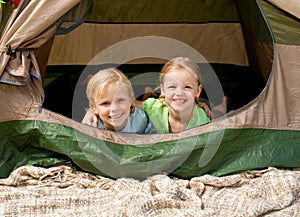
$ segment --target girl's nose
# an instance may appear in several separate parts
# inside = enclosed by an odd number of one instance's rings
[[[175,94],[179,95],[183,93],[183,88],[179,87],[177,87],[175,91]]]

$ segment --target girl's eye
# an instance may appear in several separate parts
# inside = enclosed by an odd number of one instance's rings
[[[190,86],[185,86],[185,89],[192,89],[192,87]]]
[[[167,87],[170,89],[173,89],[177,87],[173,85],[172,85]]]

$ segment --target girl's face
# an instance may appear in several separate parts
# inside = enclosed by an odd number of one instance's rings
[[[132,103],[129,96],[129,92],[125,85],[119,85],[119,83],[115,83],[107,86],[107,88],[101,93],[101,97],[97,97],[95,101],[95,114],[98,114],[103,123],[104,127],[109,130],[115,131],[119,131],[123,129],[126,125],[128,116],[130,115],[130,108]]]
[[[174,70],[174,71],[167,73],[164,77],[161,89],[162,94],[165,96],[166,102],[170,107],[172,109],[177,112],[187,111],[191,111],[194,107],[195,103],[195,97],[199,98],[203,86],[199,85],[197,79],[191,74],[185,70]]]

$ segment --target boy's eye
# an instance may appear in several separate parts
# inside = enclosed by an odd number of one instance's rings
[[[192,87],[190,86],[185,86],[185,89],[192,89]]]
[[[120,103],[125,101],[125,99],[121,99],[123,98],[119,99],[116,101]]]
[[[175,85],[171,85],[167,87],[170,89],[173,89],[177,87]]]
[[[109,102],[102,102],[101,101],[100,106],[105,106],[109,105]]]

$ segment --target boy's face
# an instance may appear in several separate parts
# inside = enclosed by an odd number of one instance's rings
[[[107,89],[102,92],[100,97],[96,97],[95,108],[95,113],[99,115],[99,117],[102,121],[105,128],[109,130],[115,131],[119,131],[123,129],[126,125],[128,116],[130,115],[130,109],[132,102],[130,101],[129,92],[125,85],[121,85],[117,83],[108,85]]]
[[[164,76],[163,83],[161,87],[162,94],[165,96],[166,102],[172,110],[179,112],[190,111],[194,108],[195,102],[195,97],[199,97],[202,89],[202,85],[198,85],[198,82],[194,76],[188,72],[184,70],[177,70],[168,73]]]

